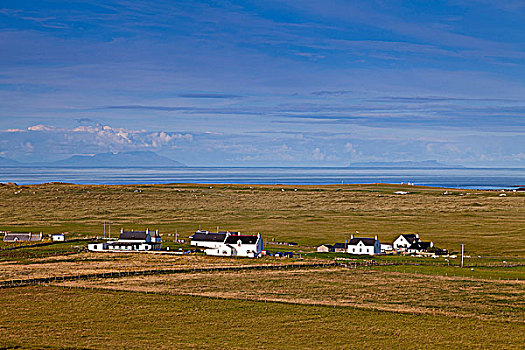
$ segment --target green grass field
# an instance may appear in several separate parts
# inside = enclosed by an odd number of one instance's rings
[[[506,256],[525,256],[525,193],[509,193],[502,198],[495,191],[449,190],[450,195],[443,195],[443,189],[395,185],[280,186],[212,185],[153,185],[95,186],[56,184],[0,187],[0,207],[1,229],[42,231],[49,233],[67,231],[70,236],[103,234],[103,221],[111,221],[114,237],[121,227],[139,229],[159,229],[166,239],[177,231],[182,237],[187,237],[198,228],[213,230],[217,227],[251,233],[261,232],[265,240],[295,241],[304,246],[314,246],[324,243],[344,242],[344,236],[359,231],[362,236],[378,235],[381,242],[390,242],[401,233],[418,232],[424,240],[433,240],[438,247],[459,251],[461,243],[466,243],[466,253],[473,255]],[[394,192],[401,189],[410,191],[409,195],[395,195]]]
[[[83,290],[52,287],[26,287],[4,290],[0,294],[2,327],[0,331],[0,347],[34,349],[141,349],[150,348],[165,349],[184,348],[207,349],[227,348],[231,349],[270,348],[303,349],[307,348],[400,349],[474,348],[479,349],[521,349],[525,339],[525,326],[517,323],[482,321],[472,318],[458,318],[435,315],[404,314],[357,309],[234,300],[115,291]]]
[[[401,233],[417,232],[425,240],[432,240],[438,247],[458,251],[461,243],[466,243],[466,268],[459,268],[460,259],[435,259],[404,256],[356,257],[346,256],[346,263],[374,261],[380,264],[394,263],[402,265],[278,270],[196,272],[54,282],[44,285],[0,289],[0,348],[67,349],[278,348],[425,349],[450,348],[522,349],[525,342],[525,297],[523,260],[525,256],[525,193],[509,193],[503,198],[493,191],[449,190],[450,195],[443,195],[444,189],[387,185],[304,186],[178,185],[81,186],[64,184],[45,184],[32,186],[0,186],[0,230],[65,232],[68,239],[103,235],[103,221],[111,221],[113,238],[121,227],[128,229],[159,229],[166,246],[173,250],[189,248],[172,242],[176,233],[183,239],[199,228],[213,230],[217,227],[249,233],[261,232],[265,241],[296,241],[299,246],[266,245],[271,251],[292,251],[303,259],[262,258],[257,260],[207,257],[201,254],[175,255],[120,253],[92,253],[83,251],[88,242],[78,242],[0,251],[0,281],[60,276],[75,276],[90,273],[202,267],[266,265],[331,261],[346,255],[315,253],[315,246],[322,243],[344,242],[344,236],[359,231],[362,236],[379,235],[380,241],[389,242]],[[400,189],[411,191],[408,195],[394,195]],[[0,249],[13,244],[1,243]]]

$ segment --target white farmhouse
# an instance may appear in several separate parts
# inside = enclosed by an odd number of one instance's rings
[[[401,234],[401,235],[397,237],[394,241],[392,245],[394,250],[397,250],[406,251],[408,247],[415,243],[421,242],[420,237],[419,239],[419,234]]]
[[[161,249],[161,239],[158,230],[152,231],[148,229],[145,231],[125,231],[122,229],[117,241],[112,241],[105,243],[88,244],[88,250],[93,251],[157,251]]]
[[[189,237],[191,241],[190,245],[197,247],[206,248],[216,249],[220,247],[224,242],[228,234],[238,234],[238,232],[231,233],[229,232],[223,231],[215,233],[210,233],[209,231],[197,230],[193,235]]]
[[[377,235],[373,238],[367,238],[355,237],[351,234],[351,238],[348,243],[347,252],[351,254],[364,255],[373,255],[381,253],[381,245],[378,239]]]
[[[227,234],[226,240],[216,248],[210,248],[205,250],[206,255],[219,256],[233,256],[250,257],[254,258],[259,256],[263,249],[263,242],[261,234],[253,235]]]

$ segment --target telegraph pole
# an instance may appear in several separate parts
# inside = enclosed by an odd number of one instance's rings
[[[347,236],[345,233],[345,251],[344,249],[345,253],[345,260],[347,257],[347,253],[348,247],[347,240]]]
[[[464,265],[464,244],[461,244],[461,266],[463,269]]]

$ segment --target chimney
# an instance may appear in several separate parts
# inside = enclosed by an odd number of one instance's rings
[[[353,239],[354,237],[354,235],[352,233],[350,238]]]
[[[416,233],[416,238],[420,239],[419,238],[419,234],[417,233]]]
[[[377,242],[378,238],[378,235],[375,235],[375,239]]]
[[[122,234],[124,232],[123,228],[121,228],[120,233]]]

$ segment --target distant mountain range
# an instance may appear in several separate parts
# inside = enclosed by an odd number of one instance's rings
[[[401,168],[461,168],[464,166],[458,165],[449,165],[441,163],[436,160],[428,160],[424,161],[411,161],[389,162],[361,162],[351,163],[348,167],[378,167]]]
[[[185,165],[169,158],[162,156],[150,151],[131,151],[133,152],[107,153],[96,154],[92,156],[76,155],[63,160],[53,162],[41,163],[22,163],[6,158],[0,157],[0,166],[40,166],[63,167],[184,167]]]

